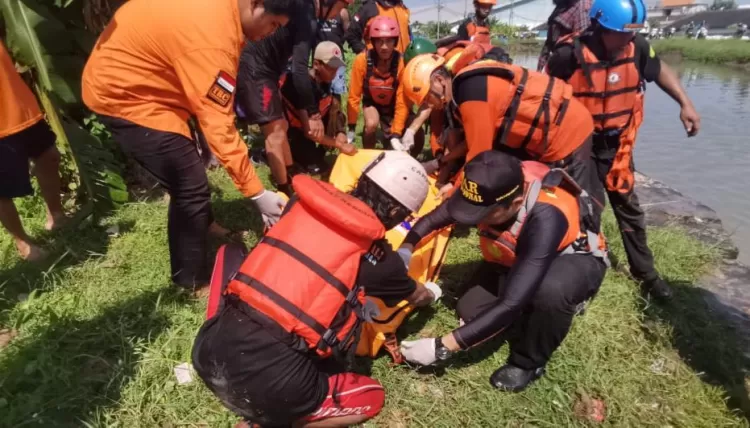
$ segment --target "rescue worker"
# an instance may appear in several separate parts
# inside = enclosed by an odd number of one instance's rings
[[[445,336],[402,342],[402,354],[407,361],[427,365],[449,358],[455,352],[468,349],[483,342],[516,323],[518,330],[510,339],[510,354],[506,365],[494,372],[490,379],[492,386],[502,390],[516,392],[523,390],[533,381],[543,375],[546,364],[567,335],[578,305],[596,294],[605,276],[607,257],[603,237],[593,231],[595,220],[589,196],[562,170],[551,170],[542,164],[534,161],[521,162],[512,156],[496,151],[484,151],[466,164],[460,189],[446,202],[416,223],[397,252],[408,264],[413,246],[432,231],[453,223],[478,226],[484,261],[467,285],[467,290],[458,301],[457,313],[464,324]]]
[[[571,176],[601,204],[603,191],[596,175],[591,157],[591,135],[593,128],[591,116],[586,107],[572,97],[572,88],[564,82],[522,67],[489,60],[476,62],[461,69],[455,77],[445,68],[446,60],[438,55],[420,55],[409,62],[402,75],[405,97],[417,105],[444,112],[461,123],[465,135],[467,162],[485,150],[500,150],[524,160],[535,160],[553,167],[565,168]]]
[[[689,136],[697,135],[700,125],[700,118],[672,69],[660,60],[643,36],[636,33],[646,23],[646,8],[642,0],[624,3],[597,0],[591,10],[592,26],[584,33],[574,35],[562,40],[555,49],[548,65],[549,74],[570,82],[574,89],[574,94],[593,115],[595,128],[593,152],[599,178],[604,183],[621,232],[632,275],[642,283],[644,289],[657,299],[668,300],[672,295],[671,289],[659,276],[654,266],[653,256],[647,244],[645,217],[633,188],[634,183],[632,154],[637,130],[643,118],[643,93],[646,82],[656,82],[658,86],[678,102],[681,108],[680,118]]]
[[[402,260],[383,237],[386,232],[420,209],[428,193],[428,179],[417,161],[404,152],[384,152],[367,166],[351,194],[342,193],[330,185],[300,174],[293,179],[296,195],[282,217],[242,263],[226,289],[223,307],[211,314],[199,332],[193,348],[193,364],[198,374],[225,405],[247,421],[265,426],[344,426],[355,425],[375,416],[383,408],[384,388],[374,379],[347,371],[346,361],[355,348],[362,321],[374,315],[365,304],[365,295],[376,297],[392,304],[405,299],[416,306],[427,306],[441,297],[440,287],[431,283],[419,287],[408,275]]]
[[[398,77],[404,67],[401,53],[395,49],[401,34],[397,21],[387,16],[376,16],[368,26],[368,41],[372,42],[373,48],[360,53],[355,57],[352,67],[347,105],[348,135],[349,141],[353,140],[361,105],[363,106],[364,124],[362,143],[365,149],[373,149],[377,142],[376,129],[381,128],[392,148],[398,149],[402,148],[400,139],[407,121],[412,116],[404,100],[403,89],[400,85]],[[421,147],[417,145],[412,149],[416,152],[421,151]]]
[[[314,89],[314,97],[318,105],[318,109],[325,123],[334,123],[339,128],[334,131],[334,139],[325,135],[317,140],[305,133],[300,117],[301,106],[297,89],[289,76],[290,72],[285,73],[280,84],[285,116],[290,127],[288,133],[293,161],[311,173],[319,174],[329,169],[325,165],[326,147],[336,148],[345,154],[352,155],[356,153],[356,147],[348,143],[344,127],[340,120],[328,121],[328,115],[336,113],[331,111],[332,100],[333,96],[330,91],[331,82],[340,68],[345,66],[340,47],[333,42],[325,41],[318,44],[315,49],[312,67],[309,72],[309,78],[313,81]]]
[[[345,34],[350,25],[350,16],[348,10],[345,8],[340,11],[338,16],[330,19],[318,19],[318,32],[317,43],[325,41],[330,41],[336,43],[343,54],[344,48]],[[341,97],[348,91],[346,83],[346,64],[338,69],[336,75],[331,84],[331,91],[333,95],[331,110],[329,117],[331,121],[337,120],[340,112],[342,111],[341,104]],[[328,131],[334,127],[334,122],[330,122],[325,129]],[[334,137],[336,136],[326,132],[329,137]]]
[[[208,283],[207,249],[207,231],[212,222],[209,186],[206,173],[188,127],[189,116],[195,116],[211,148],[243,195],[251,199],[267,224],[273,224],[280,215],[285,201],[274,192],[266,192],[248,158],[247,149],[234,124],[233,103],[240,52],[247,39],[256,41],[285,24],[295,4],[293,0],[165,0],[157,2],[146,0],[131,0],[121,6],[97,42],[83,72],[82,93],[85,104],[99,115],[125,153],[134,159],[157,179],[170,195],[168,229],[172,279],[175,284],[188,288],[200,288]]]
[[[67,220],[62,205],[60,193],[61,185],[59,173],[60,155],[55,145],[56,137],[45,120],[34,95],[18,73],[4,43],[0,40],[0,223],[11,234],[20,258],[29,261],[41,260],[47,254],[35,244],[25,231],[13,199],[30,195],[33,191],[30,178],[29,165],[31,159],[34,164],[33,171],[36,176],[46,207],[46,217],[45,230],[53,230],[59,228]]]
[[[475,8],[475,14],[467,19],[459,25],[456,35],[448,36],[441,39],[435,43],[437,47],[441,47],[449,45],[457,41],[474,41],[475,37],[485,43],[490,43],[491,31],[488,19],[493,6],[497,5],[497,0],[475,0],[473,4]]]
[[[354,22],[352,22],[346,35],[346,39],[353,51],[358,54],[373,46],[365,39],[370,20],[378,16],[388,16],[396,21],[401,36],[394,49],[403,54],[411,41],[410,20],[410,12],[408,8],[402,0],[364,0],[354,17]]]
[[[240,113],[248,123],[259,125],[265,139],[265,153],[276,188],[287,194],[291,193],[288,168],[293,162],[287,138],[288,124],[284,118],[281,98],[278,85],[281,76],[287,68],[291,69],[291,78],[298,92],[300,104],[304,110],[301,119],[304,129],[312,139],[321,139],[325,133],[325,127],[313,96],[313,87],[308,74],[309,62],[317,36],[319,19],[328,19],[338,16],[341,10],[351,3],[351,0],[313,0],[297,2],[295,11],[288,24],[270,36],[256,43],[248,43],[241,55],[237,88],[237,100]]]
[[[593,0],[553,0],[555,8],[549,17],[547,23],[547,36],[538,61],[537,70],[541,72],[544,70],[550,55],[556,43],[565,36],[583,31],[590,25],[589,11]]]

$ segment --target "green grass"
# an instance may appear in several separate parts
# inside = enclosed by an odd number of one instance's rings
[[[678,54],[685,59],[700,62],[718,64],[739,64],[746,65],[750,64],[750,42],[743,40],[730,39],[724,40],[696,40],[681,38],[658,40],[652,42],[654,49],[660,54]]]
[[[19,262],[6,234],[0,234],[0,326],[18,329],[18,337],[0,353],[0,427],[228,427],[237,419],[220,405],[199,381],[177,386],[172,367],[190,359],[191,344],[203,319],[204,305],[170,288],[166,232],[166,202],[159,198],[131,203],[102,225],[83,224],[80,228],[44,239],[56,253],[45,266],[33,266]],[[623,274],[611,269],[601,291],[584,316],[578,317],[567,340],[551,361],[547,376],[521,395],[500,393],[489,387],[488,376],[505,361],[508,348],[495,342],[457,358],[446,367],[421,373],[405,366],[392,368],[387,357],[360,361],[387,389],[387,404],[381,415],[367,427],[453,427],[588,426],[573,410],[581,393],[602,399],[607,404],[607,427],[706,427],[749,426],[743,416],[730,410],[748,400],[743,372],[749,367],[736,346],[738,338],[705,305],[702,290],[692,285],[702,269],[712,260],[712,253],[676,230],[651,230],[651,240],[659,268],[677,289],[677,299],[669,309],[661,310],[640,299],[635,285]],[[259,229],[258,219],[244,209],[240,196],[222,171],[211,173],[217,219],[230,227]],[[474,232],[453,240],[443,278],[447,290],[455,289],[479,259]],[[456,326],[449,292],[444,304],[418,314],[405,327],[410,337],[443,334]],[[20,200],[26,223],[37,236],[41,231],[43,210],[38,198]],[[623,258],[611,217],[606,220],[615,255]],[[734,401],[726,402],[729,392],[735,395]]]

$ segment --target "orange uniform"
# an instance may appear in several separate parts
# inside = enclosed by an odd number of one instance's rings
[[[368,67],[368,56],[372,51],[366,50],[355,57],[351,72],[347,106],[348,125],[356,125],[359,116],[361,102],[365,98],[365,106],[375,106],[385,116],[393,115],[393,121],[391,125],[391,133],[398,135],[402,135],[409,112],[403,92],[403,86],[398,83],[398,76],[404,68],[403,60],[398,52],[393,53],[398,56],[398,63],[396,75],[389,71],[385,76],[374,66]],[[380,102],[382,94],[385,102]],[[364,92],[367,85],[369,93]],[[365,80],[369,80],[369,84],[365,85]],[[367,73],[369,68],[371,72]],[[390,94],[387,92],[396,92]]]
[[[97,113],[127,120],[141,126],[191,137],[187,121],[190,116],[195,115],[211,149],[227,170],[238,188],[247,197],[262,191],[263,186],[249,161],[247,148],[234,125],[233,103],[240,53],[245,43],[237,0],[130,0],[119,9],[99,39],[84,70],[82,86],[83,99],[87,106]],[[127,22],[128,26],[118,27],[118,22]]]
[[[43,115],[33,93],[23,80],[15,68],[14,63],[2,42],[0,42],[0,138],[19,133],[31,127],[43,119]]]

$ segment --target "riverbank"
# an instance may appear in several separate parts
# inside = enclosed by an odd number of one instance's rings
[[[192,342],[203,319],[206,304],[177,292],[168,283],[169,264],[166,237],[167,200],[153,197],[132,202],[100,225],[86,224],[43,240],[54,250],[47,264],[35,266],[18,261],[6,233],[0,233],[0,328],[17,335],[0,353],[0,427],[25,425],[154,427],[159,426],[228,427],[237,419],[225,410],[197,378],[185,385],[177,384],[173,370],[176,365],[190,360]],[[426,373],[403,366],[391,368],[387,357],[359,361],[359,371],[370,372],[385,385],[388,399],[381,415],[369,427],[482,427],[503,425],[511,421],[517,425],[581,426],[590,424],[587,414],[596,399],[606,404],[605,421],[610,426],[748,426],[745,420],[731,410],[739,406],[723,401],[742,376],[736,353],[737,334],[713,314],[695,283],[715,264],[717,252],[684,233],[677,225],[667,224],[649,233],[658,268],[676,289],[676,301],[664,310],[641,298],[634,283],[619,269],[611,269],[597,297],[582,316],[575,319],[571,334],[548,366],[548,375],[523,394],[502,394],[490,388],[487,379],[507,358],[507,348],[496,341],[457,357],[447,367]],[[457,326],[452,297],[480,260],[476,233],[461,233],[452,241],[442,278],[447,297],[432,309],[424,310],[408,323],[403,336],[422,337],[442,334]],[[259,231],[261,225],[223,171],[210,172],[215,215],[221,223],[233,229]],[[19,208],[33,235],[40,236],[43,223],[43,207],[39,197],[19,200]],[[604,221],[614,257],[625,260],[614,220],[609,213]],[[262,167],[258,172],[268,185],[268,168]],[[247,245],[257,242],[257,232],[251,232]]]
[[[528,40],[515,39],[507,43],[497,43],[497,45],[501,47],[511,54],[518,54],[539,55],[541,51],[543,45],[543,41],[534,39]]]
[[[694,40],[682,38],[675,38],[652,41],[653,48],[661,55],[666,55],[677,56],[682,59],[706,63],[739,67],[750,70],[750,42],[742,40],[726,39],[728,40]]]

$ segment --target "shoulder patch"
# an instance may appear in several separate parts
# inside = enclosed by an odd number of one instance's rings
[[[364,257],[368,260],[371,264],[376,265],[384,259],[386,252],[384,245],[390,245],[386,241],[382,240],[378,240],[373,242],[370,248]]]
[[[220,70],[214,82],[211,86],[208,92],[207,97],[212,101],[223,107],[225,107],[229,105],[236,88],[236,81],[234,77],[228,73]]]

